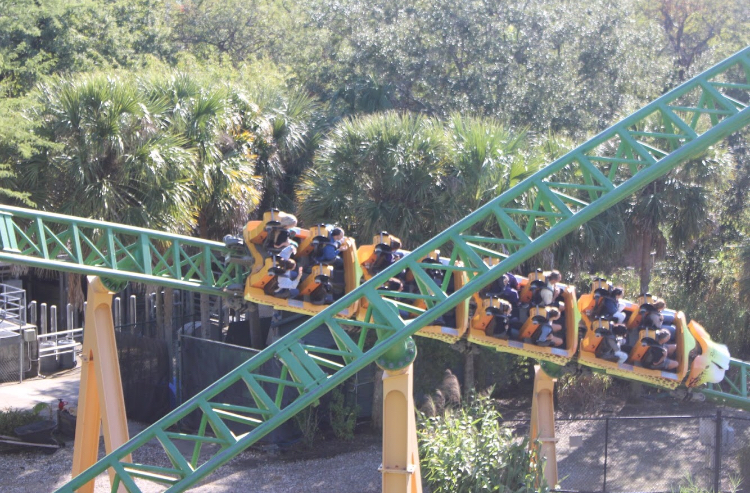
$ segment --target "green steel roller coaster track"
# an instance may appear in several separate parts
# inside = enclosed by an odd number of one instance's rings
[[[410,336],[494,280],[545,249],[586,222],[750,122],[750,46],[666,94],[575,149],[475,211],[294,330],[198,394],[62,487],[60,492],[72,492],[111,467],[116,473],[112,491],[121,485],[131,492],[140,492],[136,478],[165,484],[170,492],[184,491],[373,361],[386,368],[401,368],[413,361],[415,347]],[[1,260],[96,275],[122,281],[132,280],[216,293],[243,280],[242,264],[222,263],[229,251],[220,244],[142,230],[2,207]],[[386,280],[406,268],[412,269],[426,307],[415,319],[403,320],[399,315],[399,294],[378,289]],[[171,466],[123,462],[126,457],[148,443],[160,443]],[[451,294],[434,282],[425,269],[466,272],[470,282]],[[741,364],[740,380],[728,392],[716,387],[703,391],[747,403],[746,364]],[[319,328],[329,330],[339,349],[315,347],[302,342],[306,335]],[[220,392],[235,386],[248,394],[248,405],[226,405],[218,401]],[[369,303],[364,321],[338,318],[340,311],[358,301]],[[179,421],[192,412],[200,416],[200,427],[194,434],[174,431]],[[422,264],[418,261],[437,248],[451,259],[448,265]],[[259,367],[272,359],[283,363],[279,377],[263,376]],[[181,441],[191,443],[193,453],[185,456],[175,444]],[[491,268],[483,261],[487,256],[501,260]],[[373,332],[378,339],[370,348],[364,343]],[[291,402],[282,399],[288,388],[295,392]],[[244,426],[245,432],[236,434],[236,424]]]

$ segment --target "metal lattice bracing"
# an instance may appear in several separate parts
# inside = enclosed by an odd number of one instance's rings
[[[592,218],[750,122],[750,47],[665,95],[580,146],[449,228],[370,280],[176,409],[59,490],[70,493],[111,467],[115,471],[116,485],[122,484],[131,492],[140,491],[136,482],[140,478],[165,484],[170,492],[185,490],[373,361],[399,366],[411,356],[410,336],[506,272],[551,245]],[[385,281],[407,267],[414,273],[427,308],[414,319],[403,319],[399,313],[399,294],[378,290]],[[129,464],[123,459],[148,443],[159,443],[165,452],[164,464]],[[465,272],[471,280],[452,294],[434,282],[427,269]],[[338,346],[337,351],[303,344],[304,337],[320,327],[329,330]],[[220,392],[234,385],[248,394],[247,406],[221,404]],[[201,416],[200,427],[194,434],[171,431],[182,417],[195,412]],[[338,319],[341,310],[357,301],[369,307],[364,321]],[[437,249],[451,257],[448,265],[422,264],[418,261]],[[284,365],[280,377],[262,376],[260,366],[274,358]],[[191,454],[183,454],[176,444],[182,441],[194,444]],[[281,399],[287,389],[293,389],[297,396],[291,403]],[[370,333],[378,334],[377,342],[369,349],[364,343]],[[482,259],[488,256],[502,260],[491,268]]]
[[[225,262],[231,251],[222,243],[116,224],[0,205],[0,260],[23,265],[98,276],[111,281],[132,281],[167,286],[212,294],[223,294],[222,289],[232,285],[242,285],[248,272],[242,264]]]
[[[750,375],[750,363],[735,359],[730,360],[729,368],[723,380],[718,384],[707,384],[705,388],[700,389],[700,392],[705,395],[708,399],[734,407],[750,411],[750,393],[748,389],[748,378]]]

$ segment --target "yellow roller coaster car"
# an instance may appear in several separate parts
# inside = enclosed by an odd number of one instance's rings
[[[254,260],[253,269],[246,282],[244,296],[246,300],[272,306],[278,309],[313,315],[323,310],[330,303],[357,288],[361,277],[361,272],[356,255],[356,244],[352,238],[343,238],[339,256],[334,263],[315,262],[311,256],[319,245],[329,241],[330,230],[324,225],[317,225],[309,230],[296,227],[296,219],[293,215],[274,210],[265,213],[262,221],[249,221],[243,230],[244,241]],[[284,251],[287,258],[294,260],[299,273],[298,295],[284,298],[277,296],[279,276],[284,274]],[[344,318],[356,315],[358,306],[356,302],[340,313]],[[280,245],[292,245],[291,250],[281,249]]]

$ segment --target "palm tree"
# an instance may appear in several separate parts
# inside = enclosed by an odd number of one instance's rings
[[[447,123],[447,166],[445,179],[449,200],[446,205],[451,211],[451,223],[456,222],[482,205],[512,187],[538,169],[539,165],[538,160],[529,158],[527,135],[525,130],[513,132],[505,128],[502,123],[493,118],[464,117],[454,113]]]
[[[184,73],[177,73],[165,77],[156,75],[142,81],[142,90],[150,100],[163,102],[170,131],[186,138],[185,147],[194,151],[195,159],[190,182],[190,209],[195,220],[194,226],[199,237],[218,240],[228,233],[240,230],[259,201],[259,184],[255,174],[256,154],[255,147],[255,135],[258,111],[245,94],[231,87],[219,86]],[[201,294],[201,317],[202,327],[210,327],[209,295]]]
[[[56,144],[50,151],[35,155],[23,163],[20,172],[21,181],[31,193],[31,199],[42,208],[73,215],[146,227],[170,229],[190,223],[189,204],[190,197],[189,180],[194,155],[185,146],[185,138],[165,131],[162,113],[164,108],[160,101],[144,99],[130,79],[95,74],[73,79],[56,79],[40,85],[35,95],[36,103],[31,116],[37,123],[37,134]]]
[[[627,216],[629,236],[632,248],[640,253],[639,271],[641,292],[648,292],[655,257],[664,255],[668,247],[679,249],[687,247],[702,235],[712,230],[714,225],[710,203],[710,198],[713,186],[707,186],[714,181],[716,169],[727,168],[727,154],[718,148],[714,148],[698,158],[689,161],[663,178],[652,183],[639,192],[633,202],[629,204]]]
[[[259,109],[253,120],[256,140],[255,147],[258,157],[255,171],[262,181],[263,195],[258,210],[260,214],[273,207],[285,210],[292,210],[294,206],[294,190],[302,174],[310,165],[315,150],[327,125],[320,103],[308,93],[300,89],[285,91],[270,87],[255,87],[249,92]]]
[[[20,164],[18,176],[21,189],[30,191],[30,198],[39,208],[67,214],[157,229],[178,230],[191,222],[189,179],[193,164],[193,153],[185,147],[185,138],[166,131],[160,101],[143,99],[130,78],[95,74],[70,79],[58,78],[40,85],[32,96],[35,104],[30,111],[30,119],[35,122],[37,136],[52,143],[48,149],[34,154]],[[80,307],[83,299],[79,276],[70,275],[69,301]]]
[[[309,224],[326,220],[338,221],[350,234],[363,238],[368,238],[384,229],[402,238],[406,245],[418,245],[433,235],[443,223],[443,202],[446,161],[444,132],[437,121],[417,115],[389,112],[342,121],[330,133],[315,156],[313,167],[306,172],[298,188],[298,216]]]

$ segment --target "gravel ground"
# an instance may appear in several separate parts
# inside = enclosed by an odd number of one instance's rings
[[[357,437],[358,443],[338,443],[332,440],[324,440],[311,451],[290,451],[279,453],[250,449],[236,457],[189,491],[210,492],[231,492],[248,491],[268,493],[306,492],[315,493],[379,493],[381,489],[381,476],[377,469],[381,463],[381,451],[380,438],[366,433]],[[0,493],[41,493],[54,491],[70,480],[73,452],[73,440],[70,436],[64,448],[49,455],[32,448],[0,452]],[[0,384],[0,409],[9,408],[30,409],[38,402],[46,402],[56,409],[58,397],[72,403],[77,400],[80,372],[79,368],[50,377],[28,380],[21,384]],[[158,443],[149,443],[137,450],[134,461],[169,467],[169,461]],[[136,480],[144,493],[162,492],[166,487],[151,482]],[[96,493],[110,492],[108,475],[102,474],[96,481]],[[145,427],[141,423],[129,422],[130,437],[134,436]],[[183,442],[174,442],[188,458],[192,453],[191,445]],[[104,457],[103,438],[100,442],[99,456]]]
[[[303,492],[316,493],[379,493],[381,489],[380,474],[377,470],[381,462],[381,446],[369,437],[366,443],[357,444],[357,450],[323,458],[295,461],[283,456],[251,450],[242,453],[189,491],[216,493],[246,491],[269,493]],[[71,442],[50,456],[34,451],[0,453],[0,489],[3,493],[50,492],[65,484],[70,478],[73,451]],[[157,463],[164,461],[160,447],[147,445],[141,451]],[[162,492],[165,488],[154,483],[137,480],[143,493]],[[95,493],[110,492],[108,476],[104,474],[97,479]],[[102,444],[100,454],[104,453]]]

